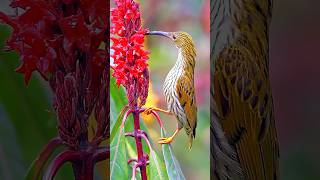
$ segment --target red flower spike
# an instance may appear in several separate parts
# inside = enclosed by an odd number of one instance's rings
[[[143,49],[144,35],[148,30],[141,27],[141,23],[139,9],[139,5],[132,0],[115,0],[116,7],[111,9],[111,19],[112,23],[111,32],[111,39],[113,43],[111,47],[114,51],[113,55],[111,56],[114,60],[114,71],[112,75],[115,78],[118,85],[123,85],[127,90],[128,97],[130,101],[132,106],[140,100],[139,106],[144,105],[148,93],[139,93],[132,89],[138,90],[138,88],[143,87],[143,89],[147,89],[149,81],[146,74],[148,66],[147,62],[148,58],[148,52]],[[135,88],[130,87],[134,83]],[[146,80],[138,80],[141,78]]]

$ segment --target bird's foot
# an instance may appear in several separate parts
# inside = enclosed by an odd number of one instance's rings
[[[151,114],[154,109],[151,107],[150,107],[146,109],[145,108],[144,113],[146,113],[147,115]]]
[[[164,138],[160,138],[158,142],[160,144],[169,144],[173,141],[173,137],[168,137],[166,138],[165,136]]]
[[[172,112],[169,110],[164,110],[160,108],[154,107],[149,107],[145,109],[144,112],[148,115],[152,113],[157,111],[160,112],[170,115],[172,115]]]

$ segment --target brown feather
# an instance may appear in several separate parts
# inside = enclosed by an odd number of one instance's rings
[[[219,0],[213,0],[211,8],[212,17],[211,26],[211,63],[211,75],[213,78],[213,82],[211,86],[211,97],[216,106],[214,110],[216,115],[213,119],[215,127],[211,128],[211,137],[216,138],[212,143],[214,148],[211,154],[212,158],[217,161],[215,167],[211,170],[216,179],[274,180],[278,179],[278,172],[279,152],[273,108],[273,103],[269,78],[269,65],[268,58],[269,44],[268,40],[271,17],[272,5],[272,0],[233,0],[229,1]],[[229,145],[221,144],[226,141],[223,139],[217,139],[216,137],[225,137]],[[236,152],[236,157],[229,156],[231,152]],[[239,173],[239,168],[238,169],[238,162],[242,171]],[[236,176],[243,173],[243,177]],[[218,132],[212,132],[213,129]]]
[[[178,80],[176,85],[176,89],[179,93],[178,99],[183,108],[186,115],[187,124],[185,122],[184,127],[189,138],[189,148],[193,147],[192,146],[192,142],[195,137],[196,133],[197,119],[197,110],[195,97],[193,80],[193,76],[191,77],[186,76],[188,75],[182,75],[184,76],[180,76]]]
[[[238,45],[234,45],[222,51],[221,56],[217,57],[214,79],[214,88],[216,91],[214,98],[218,106],[219,114],[223,115],[220,121],[222,127],[229,142],[235,147],[240,163],[245,175],[249,179],[263,179],[267,180],[272,179],[277,176],[278,148],[277,139],[274,124],[273,106],[269,80],[264,67],[259,62],[246,48]],[[236,66],[234,73],[227,73],[227,69],[231,69]],[[236,79],[233,83],[232,79],[236,75]]]

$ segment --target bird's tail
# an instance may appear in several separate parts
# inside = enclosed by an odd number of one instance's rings
[[[189,150],[191,150],[192,146],[193,140],[195,137],[193,133],[191,133],[188,135],[189,141],[188,139],[189,146]]]

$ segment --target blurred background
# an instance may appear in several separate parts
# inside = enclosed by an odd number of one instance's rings
[[[41,78],[38,73],[33,73],[28,86],[25,86],[23,74],[14,71],[20,64],[19,55],[14,52],[4,52],[5,41],[9,38],[12,29],[8,26],[0,24],[0,180],[23,180],[31,164],[49,140],[57,136],[57,120],[52,105],[52,93],[49,88],[48,83]],[[60,180],[69,180],[74,179],[73,175],[73,171],[70,163],[66,163],[59,171],[55,179]],[[0,11],[9,14],[14,14],[15,10],[9,7],[11,0],[0,0]],[[95,179],[102,179],[99,173],[104,172],[100,169],[96,168]]]
[[[281,179],[288,180],[316,180],[320,179],[320,118],[320,56],[319,52],[320,48],[320,0],[274,0],[273,18],[271,27],[270,38],[270,63],[271,79],[280,145],[280,168]]]
[[[192,36],[196,47],[197,53],[195,73],[195,88],[198,111],[198,125],[196,131],[196,137],[193,143],[192,151],[188,151],[188,138],[184,130],[180,132],[175,140],[172,144],[173,151],[178,160],[187,179],[209,179],[210,175],[210,161],[209,157],[210,141],[210,135],[209,131],[210,125],[209,114],[210,97],[209,99],[210,77],[209,65],[210,61],[210,18],[209,1],[201,0],[196,1],[192,0],[140,0],[140,6],[144,27],[153,30],[159,30],[172,32],[175,31],[183,31],[187,32]],[[167,105],[164,98],[163,85],[166,75],[174,65],[177,59],[178,51],[173,42],[166,38],[158,36],[147,36],[146,48],[151,51],[150,58],[148,62],[150,66],[150,74],[152,90],[149,94],[148,100],[146,106],[156,106],[167,110]],[[150,116],[144,116],[146,123],[149,127],[149,131],[154,142],[158,141],[160,130],[155,119]],[[170,116],[160,113],[167,132],[167,136],[172,134],[176,128],[177,121],[174,116]],[[155,143],[156,148],[161,148],[161,146]]]
[[[20,64],[18,55],[14,52],[4,52],[3,49],[5,41],[10,35],[11,29],[7,26],[0,24],[0,179],[5,180],[18,180],[23,179],[31,163],[36,157],[48,140],[56,136],[56,122],[54,113],[52,112],[51,103],[51,95],[47,85],[35,72],[27,88],[24,83],[23,75],[14,71]],[[9,0],[0,0],[0,11],[7,13],[14,13],[12,9],[9,6]]]

